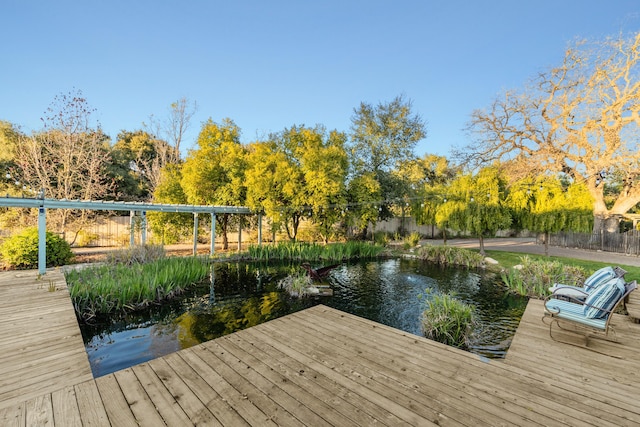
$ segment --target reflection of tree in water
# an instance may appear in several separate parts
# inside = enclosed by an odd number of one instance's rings
[[[227,300],[214,306],[184,313],[176,321],[180,328],[179,338],[182,348],[189,347],[200,342],[208,341],[239,330],[256,325],[288,313],[289,309],[285,295],[281,292],[274,291],[244,299]]]

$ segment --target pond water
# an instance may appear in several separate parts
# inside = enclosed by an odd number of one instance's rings
[[[473,337],[469,351],[490,358],[501,358],[505,355],[526,305],[526,299],[508,293],[494,274],[450,268],[442,268],[411,259],[387,259],[382,260],[345,263],[332,270],[327,280],[334,292],[332,297],[293,298],[278,288],[278,281],[289,274],[301,272],[300,265],[241,263],[214,263],[212,271],[212,280],[195,286],[176,300],[144,311],[100,320],[93,325],[81,324],[81,329],[94,376],[98,377],[149,360],[318,304],[322,304],[422,336],[420,318],[430,294],[440,292],[455,292],[458,298],[475,306],[479,317],[480,325]]]

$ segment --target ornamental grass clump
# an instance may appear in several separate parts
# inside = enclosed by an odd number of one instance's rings
[[[302,274],[298,274],[290,275],[286,277],[278,282],[278,286],[286,291],[291,295],[295,297],[303,297],[311,294],[312,280],[306,273]]]
[[[440,342],[444,344],[461,348],[468,348],[471,335],[477,323],[474,307],[459,300],[450,294],[443,294],[439,295],[433,295],[427,302],[427,307],[423,313],[422,322],[424,337]]]
[[[585,269],[575,266],[568,266],[557,261],[535,260],[527,256],[523,256],[519,265],[506,270],[501,273],[502,280],[512,292],[524,296],[539,298],[544,298],[550,294],[549,288],[555,283],[560,283],[569,285],[573,285],[583,283],[587,276]]]

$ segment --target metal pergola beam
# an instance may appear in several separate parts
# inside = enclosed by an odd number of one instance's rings
[[[137,210],[145,217],[148,211],[163,212],[173,212],[192,213],[194,217],[194,254],[196,254],[198,217],[198,213],[206,213],[211,215],[212,222],[211,229],[211,254],[214,254],[215,228],[215,214],[254,214],[248,207],[171,204],[161,204],[134,202],[94,201],[62,200],[39,198],[8,197],[0,197],[0,207],[38,208],[38,216],[39,247],[38,266],[39,274],[46,274],[46,209],[71,209],[117,211],[129,211],[133,216]],[[133,241],[133,234],[131,240]]]
[[[0,207],[17,207],[34,208],[43,207],[46,209],[89,209],[87,210],[140,211],[176,212],[193,213],[207,213],[222,214],[226,213],[237,214],[254,214],[248,207],[224,206],[190,205],[180,204],[160,204],[136,202],[91,201],[43,199],[33,198],[7,197],[0,197]]]

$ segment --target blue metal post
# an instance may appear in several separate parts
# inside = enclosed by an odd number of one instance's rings
[[[38,217],[38,234],[39,238],[38,242],[38,271],[40,275],[44,275],[46,272],[46,211],[44,207],[40,207]]]

